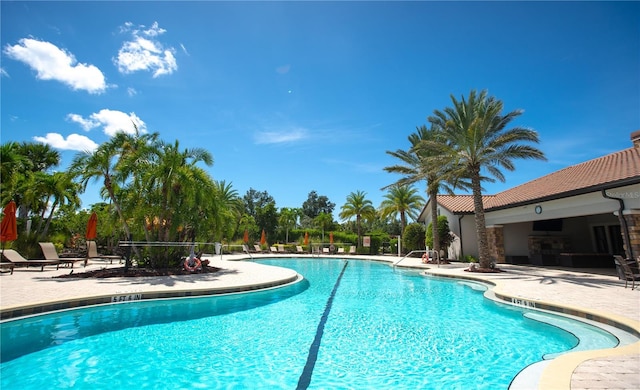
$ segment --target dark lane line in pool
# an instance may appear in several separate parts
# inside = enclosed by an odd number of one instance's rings
[[[297,385],[297,390],[306,390],[310,384],[312,375],[317,359],[319,349],[324,330],[324,327],[331,309],[333,300],[339,286],[342,277],[348,264],[348,259],[344,265],[327,302],[324,312],[319,322],[314,340],[310,348],[306,363]]]

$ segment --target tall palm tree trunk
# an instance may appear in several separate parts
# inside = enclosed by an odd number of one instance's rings
[[[120,219],[127,238],[130,239],[131,235],[129,227],[123,214],[120,206],[116,199],[115,194],[112,187],[110,177],[106,175],[104,182],[105,188],[107,189],[109,196],[116,211]],[[131,260],[128,255],[125,260],[125,273],[131,266]],[[138,259],[142,258],[141,257],[138,248],[134,246],[133,249]]]
[[[437,191],[430,191],[429,198],[430,196],[431,202],[432,228],[433,246],[434,251],[436,251],[438,258],[440,254],[439,229],[438,230],[437,200]]]
[[[473,172],[471,177],[473,198],[475,214],[475,221],[477,238],[479,250],[479,267],[489,269],[491,261],[489,252],[484,210],[482,199],[480,176],[479,169],[475,172]]]

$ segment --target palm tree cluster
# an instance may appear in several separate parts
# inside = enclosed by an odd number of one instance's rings
[[[197,163],[202,163],[208,166],[213,165],[213,156],[202,148],[181,149],[178,141],[168,143],[160,140],[158,134],[140,134],[136,127],[134,135],[120,132],[107,142],[100,145],[95,152],[76,155],[69,170],[85,188],[92,181],[102,181],[103,196],[109,200],[117,215],[124,234],[128,239],[135,238],[130,225],[136,226],[135,236],[143,235],[146,241],[173,242],[186,242],[198,239],[206,241],[220,239],[226,232],[234,231],[241,212],[241,202],[236,192],[224,182],[216,182]],[[152,267],[168,266],[176,258],[171,250],[164,249],[149,258]]]
[[[17,216],[24,228],[30,230],[30,235],[36,238],[43,238],[47,236],[55,211],[62,206],[78,207],[80,203],[79,195],[80,187],[68,172],[50,172],[51,168],[57,166],[60,162],[60,154],[47,145],[28,143],[8,142],[0,146],[1,165],[0,180],[0,198],[3,205],[14,199],[18,207]],[[37,224],[29,228],[27,222],[29,215],[35,215],[39,216]]]
[[[357,243],[361,242],[362,230],[384,232],[386,227],[395,226],[391,220],[399,216],[404,227],[408,216],[416,216],[425,201],[415,194],[416,189],[396,188],[388,194],[380,209],[375,210],[363,191],[349,194],[339,216],[346,220],[342,226],[333,219],[334,202],[312,190],[301,208],[276,208],[275,200],[266,191],[260,192],[251,188],[242,199],[230,183],[214,181],[201,166],[211,166],[214,160],[210,153],[200,148],[188,149],[181,148],[179,142],[168,143],[160,139],[158,134],[141,134],[135,126],[133,134],[120,132],[93,151],[77,153],[67,172],[52,172],[60,162],[60,155],[49,146],[32,143],[21,144],[10,142],[2,145],[1,197],[3,205],[13,198],[18,205],[23,221],[36,221],[33,228],[38,234],[22,248],[34,247],[35,241],[53,240],[46,232],[52,220],[64,225],[64,232],[54,232],[56,240],[71,246],[84,236],[84,229],[89,213],[85,210],[78,211],[80,204],[79,195],[90,185],[99,184],[104,203],[95,204],[91,208],[100,215],[103,244],[112,245],[119,240],[155,242],[217,242],[238,240],[246,230],[254,239],[264,229],[271,241],[290,242],[290,231],[297,229],[294,239],[300,239],[300,228],[320,232],[318,239],[325,242],[325,233],[357,230]],[[156,268],[169,266],[179,258],[180,248],[147,249],[134,247],[137,263]],[[349,223],[352,216],[357,220],[354,226]],[[22,238],[26,223],[22,223]],[[406,193],[415,195],[406,199]],[[126,267],[133,265],[128,259]]]
[[[433,114],[427,118],[428,126],[421,126],[408,137],[411,147],[407,150],[387,151],[387,153],[399,159],[402,163],[384,168],[388,172],[403,175],[394,185],[410,185],[422,181],[426,181],[432,219],[437,218],[437,195],[442,190],[453,195],[453,189],[471,190],[473,197],[476,229],[478,240],[480,268],[489,268],[491,263],[485,223],[484,206],[482,200],[482,182],[506,181],[501,169],[515,170],[513,159],[531,159],[546,160],[543,152],[528,143],[539,143],[538,133],[534,130],[518,126],[507,128],[511,121],[523,113],[521,109],[502,114],[504,106],[500,100],[488,95],[486,90],[479,93],[472,89],[467,98],[463,97],[459,100],[451,96],[452,106],[441,110],[434,110]],[[433,222],[432,231],[435,250],[440,251],[437,224]]]

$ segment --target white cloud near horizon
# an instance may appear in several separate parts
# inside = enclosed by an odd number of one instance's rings
[[[45,137],[41,137],[37,136],[33,137],[34,141],[49,145],[55,149],[79,151],[84,152],[92,152],[98,148],[98,144],[97,144],[86,136],[77,134],[71,134],[65,139],[61,134],[55,133],[47,133]]]
[[[255,133],[254,138],[256,144],[271,144],[290,143],[299,141],[308,138],[308,132],[304,129],[298,128],[293,129],[278,131],[264,131]]]
[[[65,84],[75,90],[84,90],[91,94],[99,94],[104,92],[107,87],[104,75],[96,66],[77,62],[73,54],[59,48],[52,43],[29,38],[22,38],[17,45],[7,45],[4,49],[4,53],[10,58],[24,63],[36,72],[36,78],[40,80],[54,80]]]
[[[78,114],[68,114],[66,118],[70,121],[78,124],[86,131],[102,126],[105,134],[112,137],[119,132],[123,132],[127,134],[135,134],[135,129],[134,124],[137,126],[140,133],[146,133],[147,131],[145,122],[143,121],[133,112],[129,114],[119,111],[106,109],[102,109],[97,113],[90,114],[89,118],[85,118]]]
[[[114,62],[121,73],[127,74],[139,71],[152,71],[154,78],[163,75],[170,74],[178,69],[177,62],[174,55],[175,49],[171,47],[165,49],[163,44],[155,39],[167,31],[159,27],[158,23],[154,22],[150,28],[144,29],[145,25],[138,28],[134,28],[132,23],[128,22],[121,28],[121,32],[126,33],[130,32],[132,36],[132,40],[124,42],[118,53],[117,58],[114,58]]]

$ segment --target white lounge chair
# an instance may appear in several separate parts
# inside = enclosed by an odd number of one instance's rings
[[[5,249],[2,253],[3,255],[14,267],[23,266],[27,267],[32,266],[36,266],[41,268],[43,272],[44,266],[55,265],[57,270],[59,267],[60,261],[54,260],[39,259],[37,260],[29,260],[25,258],[20,254],[16,251],[11,249]]]
[[[273,253],[278,253],[278,249],[274,246],[271,246],[270,248],[270,252]]]
[[[87,259],[96,259],[109,260],[112,265],[114,260],[118,260],[120,262],[122,261],[122,257],[118,255],[105,255],[97,253],[97,243],[94,241],[87,241]],[[86,261],[85,264],[86,266]]]
[[[303,247],[298,245],[297,247],[296,245],[296,252],[299,253],[306,253],[306,252],[303,248]]]
[[[355,254],[356,254],[356,246],[350,246],[350,248],[348,254],[352,255]]]
[[[87,258],[60,258],[54,245],[52,242],[38,242],[41,248],[44,256],[46,260],[56,260],[65,265],[70,265],[72,269],[75,262],[81,261],[85,261]]]
[[[340,254],[344,254],[345,252],[345,251],[343,247],[339,247],[337,250],[337,253]]]

